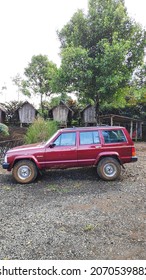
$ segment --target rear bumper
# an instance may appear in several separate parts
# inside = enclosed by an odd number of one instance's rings
[[[131,158],[131,162],[136,162],[138,159],[139,158],[135,156]]]
[[[8,163],[3,162],[2,165],[3,169],[7,169],[8,170],[10,166],[10,164]]]

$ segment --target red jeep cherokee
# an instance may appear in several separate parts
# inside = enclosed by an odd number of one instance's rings
[[[105,180],[115,180],[120,176],[121,168],[125,162],[126,163],[137,161],[134,144],[130,137],[130,135],[124,127],[106,126],[95,127],[90,127],[68,128],[58,130],[47,142],[43,143],[20,146],[14,148],[7,151],[2,167],[10,172],[12,169],[12,174],[16,181],[20,183],[29,183],[35,180],[39,172],[40,171],[46,169],[57,169],[75,167],[96,166],[98,175]]]

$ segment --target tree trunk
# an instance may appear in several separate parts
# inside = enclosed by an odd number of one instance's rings
[[[43,116],[44,116],[44,112],[43,99],[43,94],[39,95],[41,96],[40,104],[42,115]]]

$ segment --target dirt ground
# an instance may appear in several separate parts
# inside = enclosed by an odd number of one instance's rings
[[[8,136],[4,136],[0,135],[0,141],[14,140],[23,139],[25,134],[26,134],[27,128],[25,127],[19,127],[13,126],[15,127],[11,126],[13,127],[9,127],[9,134]]]
[[[119,180],[112,182],[105,182],[97,178],[96,169],[92,168],[75,169],[67,170],[49,171],[32,184],[24,185],[17,184],[12,178],[11,174],[4,170],[0,166],[0,248],[0,259],[96,259],[142,259],[146,259],[146,143],[135,143],[138,159],[136,163],[126,164]]]

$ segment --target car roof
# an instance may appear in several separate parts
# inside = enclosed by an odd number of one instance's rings
[[[124,127],[120,126],[111,126],[106,125],[102,126],[98,126],[82,127],[77,127],[63,128],[59,130],[63,132],[74,131],[84,131],[99,130],[110,130],[117,129],[115,130],[120,129],[124,129]]]

